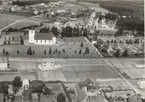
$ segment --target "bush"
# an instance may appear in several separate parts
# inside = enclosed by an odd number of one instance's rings
[[[114,55],[116,57],[120,57],[120,50],[118,48],[116,52]]]

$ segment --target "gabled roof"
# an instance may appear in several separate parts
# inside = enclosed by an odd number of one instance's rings
[[[36,32],[34,39],[37,40],[52,40],[53,36],[54,37],[56,36],[54,34],[50,32],[51,33],[40,33]]]

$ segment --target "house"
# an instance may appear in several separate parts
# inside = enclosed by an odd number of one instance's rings
[[[7,70],[11,70],[8,63],[6,62],[0,62],[0,70],[4,70],[3,71]]]
[[[29,80],[28,79],[24,79],[22,83],[24,90],[28,90],[29,88]]]
[[[52,44],[56,44],[56,38],[54,34],[52,33],[39,33],[34,31],[36,30],[29,30],[29,43],[32,44],[40,44],[44,45],[42,44],[46,45],[47,43],[47,45]]]

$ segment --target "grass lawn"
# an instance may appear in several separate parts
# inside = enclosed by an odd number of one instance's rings
[[[58,40],[58,44],[50,45],[35,45],[31,44],[25,45],[8,45],[0,46],[0,55],[3,55],[3,49],[4,49],[9,52],[9,56],[22,57],[28,57],[27,52],[28,48],[31,47],[31,49],[35,51],[35,54],[31,56],[34,57],[83,57],[83,54],[84,56],[85,57],[101,57],[99,56],[101,55],[97,54],[97,50],[94,46],[87,42],[85,38],[69,38],[59,39],[58,37],[57,42]],[[84,54],[86,49],[88,47],[89,49],[89,54],[85,55]],[[83,47],[81,47],[81,42],[83,42]],[[49,54],[49,51],[51,47],[51,54]],[[17,53],[18,49],[20,53],[18,55]],[[45,49],[46,51],[46,56],[44,53]],[[63,48],[66,51],[64,52],[63,53]],[[56,50],[57,48],[57,52]],[[81,53],[80,51],[81,49]]]

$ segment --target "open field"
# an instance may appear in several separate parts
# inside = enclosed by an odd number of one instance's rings
[[[16,76],[20,76],[23,81],[23,79],[36,80],[36,77],[35,76],[31,74],[32,75],[28,74],[26,74],[18,73],[20,74],[16,73],[10,74],[9,72],[9,74],[1,75],[0,76],[0,81],[12,81]]]
[[[122,79],[111,79],[113,80],[109,79],[111,80],[107,80],[103,79],[105,80],[97,80],[97,85],[98,83],[100,87],[107,86],[105,87],[110,86],[112,86],[113,90],[120,90],[131,89],[129,85],[128,87],[128,83],[127,85]]]
[[[145,69],[144,68],[140,68],[140,69],[134,66],[137,65],[142,65],[145,63],[139,64],[136,63],[139,61],[143,62],[144,60],[143,59],[137,60],[138,59],[131,60],[127,59],[129,60],[125,59],[123,60],[111,60],[111,63],[113,63],[113,65],[123,73],[125,73],[132,79],[141,78],[145,78]]]
[[[40,25],[41,21],[36,21],[28,20],[24,20],[24,21],[16,23],[16,24],[9,27],[10,28],[17,28],[18,29],[24,27],[36,25]]]
[[[56,11],[61,8],[62,9],[66,10],[66,11],[70,10],[74,12],[78,11],[79,9],[86,10],[87,8],[85,6],[81,5],[73,4],[69,3],[66,3],[62,4],[59,8],[59,6],[49,8],[53,11]]]
[[[120,0],[110,0],[106,1],[94,0],[79,0],[82,1],[89,2],[94,4],[94,3],[102,5],[100,6],[111,11],[112,12],[123,14],[128,14],[126,13],[132,14],[136,17],[138,17],[143,19],[144,15],[144,4],[143,0],[122,0],[124,1]],[[121,11],[123,12],[118,12]]]
[[[38,78],[41,80],[47,81],[50,80],[54,80],[71,81],[81,81],[87,79],[85,78],[96,79],[102,79],[119,78],[119,77],[105,62],[97,60],[98,61],[94,61],[92,62],[88,60],[86,61],[59,61],[59,65],[62,67],[59,68],[54,70],[42,71],[38,71]]]
[[[21,19],[24,19],[26,17],[13,15],[4,14],[0,14],[0,22],[1,26],[0,24],[0,29],[8,25],[9,24]]]
[[[89,8],[96,8],[96,10],[97,12],[108,13],[109,11],[105,9],[100,7],[99,4],[92,3],[86,2],[79,2],[79,4],[83,5]]]

